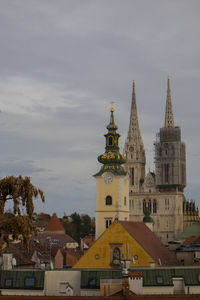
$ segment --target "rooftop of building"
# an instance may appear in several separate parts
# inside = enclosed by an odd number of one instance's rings
[[[142,222],[120,221],[120,223],[129,233],[147,252],[153,258],[161,265],[164,266],[168,266],[173,265],[171,266],[179,265],[179,263],[175,256],[170,252],[156,236],[143,222]]]
[[[64,228],[61,223],[56,214],[57,213],[54,213],[51,218],[48,224],[46,225],[45,230],[46,231],[63,231],[65,232]]]

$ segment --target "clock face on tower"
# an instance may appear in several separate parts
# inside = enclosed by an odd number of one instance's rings
[[[108,184],[112,183],[113,179],[113,175],[110,173],[106,173],[104,179],[105,183]]]

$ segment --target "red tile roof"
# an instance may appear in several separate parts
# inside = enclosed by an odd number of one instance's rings
[[[89,247],[90,247],[94,244],[95,240],[95,236],[86,236],[83,238],[83,242]]]
[[[54,213],[51,218],[49,222],[45,228],[45,231],[63,231],[65,232],[64,228],[58,218],[56,214]]]
[[[76,243],[76,242],[73,238],[66,234],[58,234],[54,233],[54,234],[44,232],[36,236],[33,235],[31,238],[32,241],[38,242],[43,244],[46,243],[51,243],[52,246],[57,246],[55,247],[63,248],[65,247],[67,243]]]
[[[82,251],[78,249],[63,249],[62,251],[64,258],[64,264],[69,267],[69,266],[72,267],[83,255],[83,251]]]
[[[45,228],[47,226],[48,222],[46,221],[40,220],[33,223],[37,226],[35,227]]]
[[[16,243],[18,244],[10,243],[8,247],[4,249],[4,253],[12,253],[14,258],[16,259],[17,267],[23,266],[24,267],[34,267],[35,263],[31,261],[31,257],[30,252],[26,252],[28,251],[23,247],[22,243]]]
[[[156,236],[143,222],[142,222],[120,221],[119,222],[129,233],[144,249],[150,256],[163,266],[172,266],[179,265],[179,263],[175,256],[170,252]]]
[[[185,245],[189,245],[193,244],[197,242],[200,242],[200,241],[199,237],[195,236],[191,236],[193,237],[189,237],[182,243]]]

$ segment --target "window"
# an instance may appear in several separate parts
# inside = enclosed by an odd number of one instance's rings
[[[153,201],[153,213],[157,213],[157,200],[155,198]]]
[[[6,279],[5,280],[5,287],[10,288],[8,287],[12,287],[12,279],[8,278]]]
[[[149,198],[148,203],[148,211],[151,212],[151,200]]]
[[[144,198],[143,203],[143,214],[146,210],[146,200]]]
[[[68,283],[64,282],[61,282],[59,286],[59,293],[62,294],[66,294],[66,290],[68,286]]]
[[[162,284],[163,282],[163,277],[161,276],[157,276],[157,278],[156,279],[158,284]]]
[[[106,218],[105,220],[105,224],[106,230],[112,223],[112,218]]]
[[[113,137],[112,136],[108,136],[108,144],[109,146],[113,146],[114,142],[113,144]]]
[[[165,199],[165,210],[169,210],[169,199]]]
[[[106,205],[112,205],[112,198],[109,194],[107,197],[106,195]]]
[[[182,180],[182,184],[185,184],[185,171],[184,164],[182,164],[181,167],[181,174]]]
[[[93,279],[89,279],[89,288],[95,288],[96,286],[96,280],[94,277]]]
[[[121,253],[119,248],[117,247],[116,246],[113,250],[112,257],[112,263],[115,264],[120,264]]]
[[[35,285],[35,278],[33,277],[26,277],[25,280],[25,287],[34,287]]]
[[[184,259],[181,259],[180,261],[181,265],[184,265]]]
[[[169,181],[169,164],[164,164],[164,174],[165,182],[168,183]]]
[[[124,206],[126,206],[126,195],[124,198]]]
[[[134,185],[134,168],[131,168],[131,185]]]

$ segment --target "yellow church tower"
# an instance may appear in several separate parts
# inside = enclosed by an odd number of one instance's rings
[[[118,128],[114,121],[114,110],[112,106],[111,109],[110,122],[107,127],[108,131],[105,135],[106,141],[105,153],[98,157],[98,161],[103,164],[99,172],[95,175],[96,179],[96,239],[110,226],[115,219],[122,220],[129,220],[129,179],[127,174],[122,166],[125,163],[126,159],[119,151],[119,139],[120,135],[116,132]]]

